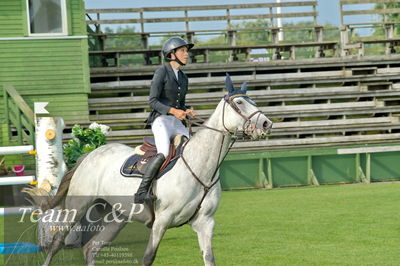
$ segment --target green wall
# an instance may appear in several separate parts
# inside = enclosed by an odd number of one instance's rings
[[[88,101],[87,100],[90,87],[88,56],[88,47],[86,35],[84,4],[82,0],[67,0],[68,36],[54,37],[44,39],[28,36],[26,0],[0,0],[0,89],[2,84],[9,84],[14,86],[28,104],[33,107],[33,101],[49,101],[48,110],[51,116],[62,116],[67,123],[85,122],[89,121]],[[0,109],[0,119],[4,119],[4,110]]]
[[[0,37],[17,37],[28,36],[27,14],[26,5],[26,0],[0,0]],[[83,0],[66,0],[67,7],[68,25],[68,35],[73,36],[77,36],[86,35],[86,28],[84,8],[84,4]]]
[[[86,27],[85,14],[85,9],[83,0],[67,0],[67,7],[69,11],[68,14],[70,23],[69,25],[71,31],[72,29],[72,35],[87,35]]]
[[[400,166],[399,162],[400,150],[400,143],[391,144],[352,146],[342,146],[326,148],[322,147],[318,148],[281,150],[271,151],[243,152],[230,152],[222,164],[220,171],[222,189],[266,188],[279,187],[336,184],[363,183],[389,181],[400,181]],[[365,147],[376,148],[396,147],[398,151],[359,153],[355,152],[350,154],[340,154],[339,150],[345,148],[367,148]]]
[[[25,26],[27,18],[23,16],[26,12],[26,8],[25,1],[17,0],[1,0],[0,3],[0,37],[8,37],[23,36],[27,35],[26,29],[28,28]]]
[[[14,86],[28,104],[33,108],[33,101],[49,101],[48,110],[52,116],[60,116],[64,118],[66,122],[88,121],[88,110],[87,95],[90,91],[88,73],[87,48],[87,39],[69,39],[67,40],[22,40],[0,41],[0,79],[2,84],[10,84]],[[0,110],[0,114],[4,117],[3,110]]]

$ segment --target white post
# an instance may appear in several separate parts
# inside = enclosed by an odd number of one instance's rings
[[[283,24],[282,23],[282,19],[283,18],[279,17],[277,19],[277,25],[279,29],[278,35],[278,39],[279,41],[283,41],[284,37],[282,29]],[[281,11],[281,7],[277,7],[277,14],[281,14],[282,13]],[[281,3],[281,0],[276,0],[277,3]]]
[[[65,172],[67,169],[63,158],[62,137],[63,130],[65,126],[62,118],[48,117],[37,117],[36,114],[50,114],[45,108],[48,103],[46,102],[34,102],[35,118],[35,125],[36,133],[35,131],[36,149],[36,175],[39,188],[43,189],[51,195],[55,195],[57,191]]]
[[[43,189],[51,195],[55,195],[66,170],[66,165],[63,158],[62,137],[63,136],[64,122],[62,118],[56,117],[36,117],[36,152],[37,150],[36,159],[36,174],[38,183],[38,187]]]
[[[37,153],[36,158],[36,174],[39,188],[43,189],[51,195],[54,196],[56,193],[67,168],[63,158],[62,137],[63,136],[64,122],[62,118],[58,117],[36,117],[36,149]],[[53,237],[56,232],[58,227],[62,228],[63,224],[55,221],[44,222],[40,219],[38,226],[38,239],[40,244],[44,247],[48,247],[51,245]],[[71,230],[65,240],[65,245],[78,247],[80,245],[83,232]],[[48,210],[43,214],[38,217],[46,216],[61,209],[57,206],[56,208]],[[57,229],[51,230],[52,226]]]
[[[59,117],[37,117],[36,114],[49,114],[45,108],[48,103],[35,103],[35,121],[36,159],[36,168],[37,186],[53,196],[55,195],[63,177],[67,169],[63,156],[62,138],[65,125],[63,119]],[[58,226],[63,226],[54,221],[44,222],[41,218],[38,224],[38,240],[41,245],[48,248],[52,243],[53,236],[57,231]],[[82,232],[74,230],[71,230],[64,241],[65,245],[79,247],[81,242]],[[56,208],[48,210],[44,213],[38,215],[41,217],[60,210],[57,206]],[[56,230],[52,230],[50,226],[55,226]]]

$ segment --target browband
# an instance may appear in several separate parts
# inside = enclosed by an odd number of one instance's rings
[[[233,99],[237,97],[248,97],[248,95],[244,94],[235,94],[231,96],[229,96],[229,99]]]
[[[226,95],[226,100],[231,101],[236,98],[239,97],[244,97],[245,100],[251,104],[255,106],[257,106],[255,102],[246,94],[236,94],[229,96],[230,95]]]

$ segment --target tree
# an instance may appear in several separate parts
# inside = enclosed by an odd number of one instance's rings
[[[260,19],[256,21],[244,21],[233,25],[232,29],[242,29],[237,37],[237,45],[251,45],[271,43],[272,42],[269,30],[269,22],[265,20]],[[310,41],[316,41],[314,26],[313,22],[306,22],[291,23],[285,23],[284,27],[290,28],[292,26],[296,26],[296,29],[285,31],[284,42],[289,43]],[[340,35],[336,27],[330,24],[325,24],[323,27],[323,32],[324,40],[340,40]],[[208,40],[200,44],[202,45],[217,45],[228,44],[224,36],[220,36]]]
[[[380,19],[381,22],[385,21],[385,15],[386,17],[386,21],[389,22],[395,22],[395,26],[395,30],[394,34],[400,35],[398,34],[400,34],[400,14],[398,13],[393,13],[391,14],[383,14],[379,15]],[[386,3],[386,9],[384,4],[380,3],[379,4],[375,4],[374,9],[378,10],[389,9],[399,9],[400,7],[400,3],[399,3],[389,2],[391,3]],[[380,36],[384,37],[385,36],[384,29],[383,27],[376,27],[374,30],[374,36]]]
[[[297,42],[303,42],[307,41],[310,42],[317,41],[315,34],[314,23],[310,21],[302,21],[295,23],[284,23],[284,27],[291,29],[288,30],[284,37],[284,42],[292,43]],[[324,24],[323,27],[323,40],[340,40],[340,34],[336,27],[330,24]],[[292,27],[292,29],[289,28]]]
[[[127,26],[123,27],[119,26],[119,27],[115,29],[108,27],[105,28],[104,33],[109,34],[117,33],[121,34],[114,37],[110,34],[105,42],[105,49],[109,48],[114,49],[124,49],[141,48],[142,46],[141,38],[140,34],[131,34],[136,32],[134,26]]]
[[[240,44],[246,45],[267,43],[269,38],[269,34],[267,30],[263,29],[268,29],[269,25],[268,21],[261,19],[259,19],[255,21],[245,21],[238,23],[233,26],[234,29],[246,29],[246,31],[242,31],[242,33],[238,34],[237,39],[237,44],[242,45]]]

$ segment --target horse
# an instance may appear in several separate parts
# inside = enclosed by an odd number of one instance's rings
[[[197,234],[199,245],[205,265],[215,265],[212,242],[215,221],[214,216],[220,201],[221,189],[218,169],[239,133],[249,136],[253,139],[265,138],[273,123],[262,113],[246,93],[248,88],[244,81],[240,89],[235,89],[228,73],[225,82],[228,93],[223,97],[210,117],[201,124],[201,128],[186,142],[179,158],[172,169],[154,182],[152,189],[157,199],[150,204],[140,204],[141,211],[129,218],[150,225],[151,229],[148,243],[142,261],[142,265],[151,265],[155,258],[158,247],[167,229],[180,226],[187,222]],[[103,199],[112,206],[118,202],[110,195],[131,195],[131,201],[127,200],[121,204],[126,207],[133,204],[133,196],[140,183],[140,178],[127,178],[121,175],[120,168],[126,158],[133,154],[134,149],[126,145],[116,143],[112,143],[99,147],[80,160],[72,170],[66,174],[69,178],[64,177],[69,183],[68,189],[60,189],[54,198],[46,197],[47,203],[34,201],[37,206],[41,205],[44,210],[54,208],[62,199],[64,208],[76,210],[74,219],[67,222],[70,228],[85,215],[89,208],[96,200]],[[88,265],[95,265],[96,253],[107,243],[111,242],[120,231],[128,222],[128,215],[122,215],[122,220],[109,222],[104,229],[92,237],[83,247],[84,257]],[[64,230],[56,232],[43,265],[49,265],[54,255],[63,245],[63,241],[69,230]],[[28,193],[35,196],[35,187]]]

